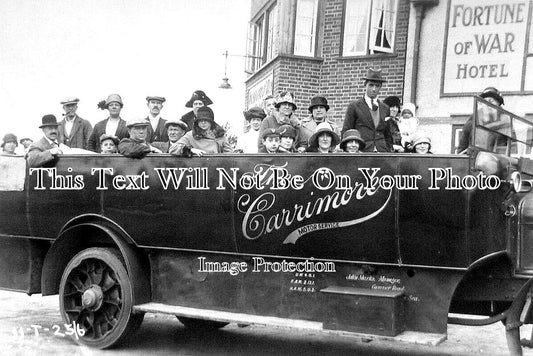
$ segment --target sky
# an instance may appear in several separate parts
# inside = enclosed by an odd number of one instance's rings
[[[228,122],[236,129],[242,126],[245,97],[244,57],[230,56],[227,61],[227,75],[233,89],[220,89],[225,68],[224,51],[237,55],[245,55],[247,27],[250,14],[250,0],[0,0],[0,102],[3,118],[0,136],[8,132],[37,139],[43,135],[39,127],[43,114],[53,114],[61,121],[63,110],[60,101],[71,96],[80,98],[78,114],[93,124],[108,117],[108,112],[97,109],[97,103],[112,93],[120,94],[124,103],[121,118],[147,117],[146,95],[163,96],[167,99],[161,114],[164,119],[179,118],[189,110],[185,105],[194,90],[204,90],[214,103],[215,121],[221,124]]]

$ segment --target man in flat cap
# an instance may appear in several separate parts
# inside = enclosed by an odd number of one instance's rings
[[[160,116],[161,111],[163,107],[163,103],[167,100],[163,97],[159,96],[150,96],[146,97],[149,114],[146,120],[150,121],[150,125],[148,126],[147,141],[151,143],[151,142],[158,141],[165,142],[169,140],[168,135],[167,129],[165,125],[166,120],[162,119]]]
[[[142,118],[143,119],[136,119],[128,120],[126,126],[128,130],[129,137],[121,139],[118,148],[119,153],[127,157],[134,158],[142,158],[149,153],[163,153],[158,148],[154,147],[147,141],[148,127],[151,124],[146,119]]]
[[[61,146],[66,147],[59,142],[59,131],[58,129],[59,125],[55,116],[53,115],[45,115],[42,119],[42,123],[40,127],[45,135],[42,139],[31,144],[26,155],[27,163],[32,167],[39,167],[43,166],[47,167],[55,165],[58,155],[63,153]]]
[[[377,99],[379,93],[383,83],[386,81],[382,76],[381,70],[375,70],[370,68],[364,78],[363,76],[365,91],[364,96],[350,103],[346,111],[345,118],[342,130],[342,133],[350,129],[357,129],[365,142],[364,152],[392,152],[393,135],[390,131],[389,127],[384,119],[390,115],[389,107]]]
[[[186,123],[178,119],[173,120],[167,120],[165,123],[165,128],[168,133],[168,140],[164,142],[162,141],[156,141],[152,142],[152,146],[153,146],[159,149],[164,153],[169,153],[169,150],[172,145],[176,144],[179,139],[188,131],[188,127]]]
[[[83,119],[77,115],[77,112],[79,99],[74,97],[69,97],[60,102],[63,106],[64,114],[63,113],[64,119],[59,124],[59,141],[72,148],[88,149],[88,142],[89,136],[92,130],[92,126],[89,121]]]

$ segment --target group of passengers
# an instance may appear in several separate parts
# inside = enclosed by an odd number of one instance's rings
[[[169,153],[173,155],[190,157],[214,153],[323,153],[394,152],[431,153],[431,140],[428,135],[418,130],[419,123],[416,117],[416,106],[408,102],[402,106],[399,97],[390,96],[380,102],[377,97],[384,81],[381,71],[369,69],[367,75],[363,77],[365,90],[363,97],[351,102],[347,108],[342,129],[327,114],[330,108],[326,97],[319,95],[312,98],[308,108],[309,116],[300,120],[294,114],[297,108],[293,94],[287,91],[281,92],[277,97],[269,96],[264,99],[262,107],[253,107],[243,113],[246,123],[244,133],[236,145],[229,144],[226,130],[215,121],[213,110],[209,107],[213,102],[202,90],[196,90],[185,106],[193,109],[178,120],[164,120],[159,116],[166,98],[157,96],[146,97],[149,113],[148,117],[125,121],[119,116],[123,105],[120,95],[112,94],[98,104],[100,108],[109,112],[108,118],[99,122],[92,128],[91,124],[76,114],[78,98],[68,98],[61,102],[65,111],[65,118],[59,123],[54,115],[44,115],[41,126],[45,136],[34,144],[27,138],[20,140],[26,147],[26,156],[31,166],[45,165],[54,160],[58,154],[77,152],[71,149],[78,149],[106,154],[119,153],[127,157],[140,158],[149,153]],[[6,134],[1,144],[3,155],[15,154],[15,149],[18,145],[16,135]],[[489,87],[479,95],[497,105],[503,105],[503,99],[497,89]],[[469,134],[469,121],[466,125],[461,142],[468,146]]]

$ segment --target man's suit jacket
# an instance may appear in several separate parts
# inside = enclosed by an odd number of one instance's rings
[[[42,139],[31,144],[26,154],[26,158],[29,165],[31,167],[51,166],[55,165],[56,157],[51,154],[50,151],[53,147],[44,136]]]
[[[156,130],[154,131],[151,124],[148,126],[147,133],[147,141],[151,143],[155,141],[158,141],[165,142],[169,140],[167,127],[165,127],[166,120],[160,118]],[[150,122],[149,116],[145,119]]]
[[[92,126],[89,121],[85,120],[80,117],[76,115],[74,119],[70,134],[68,137],[65,132],[66,119],[62,120],[59,125],[59,133],[60,137],[59,141],[72,148],[76,148],[87,149],[89,136],[92,130]]]
[[[345,118],[343,126],[342,133],[349,129],[358,129],[365,143],[364,151],[369,152],[374,151],[374,147],[379,152],[391,152],[392,146],[392,136],[386,123],[385,118],[390,115],[389,107],[378,100],[379,119],[379,123],[377,127],[375,125],[369,108],[363,97],[350,103],[346,111]]]
[[[105,133],[107,123],[109,118],[101,121],[96,124],[95,125],[89,137],[88,144],[88,149],[95,152],[100,153],[100,139],[101,135]],[[129,137],[129,133],[124,120],[120,119],[119,124],[115,133],[119,140]]]
[[[194,121],[196,120],[196,116],[194,115],[194,111],[190,110],[192,111],[190,111],[182,116],[181,120],[186,123],[188,127],[188,131],[192,130],[193,128]]]

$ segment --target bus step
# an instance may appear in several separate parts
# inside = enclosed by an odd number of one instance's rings
[[[354,332],[390,336],[396,336],[405,330],[404,290],[378,290],[339,286],[330,286],[320,290],[323,296],[323,301],[324,329],[345,330]]]
[[[170,305],[151,302],[134,306],[135,311],[155,313],[172,314],[179,316],[224,322],[231,322],[241,324],[254,324],[274,326],[285,327],[293,327],[301,329],[316,330],[322,330],[322,322],[293,319],[266,316],[262,316],[224,311],[202,309]]]
[[[446,334],[427,333],[411,331],[405,331],[395,336],[378,335],[369,333],[355,332],[325,328],[322,322],[253,315],[240,313],[175,306],[159,303],[151,302],[134,306],[134,311],[142,312],[168,314],[215,321],[227,322],[231,322],[239,324],[249,324],[262,325],[270,327],[275,327],[306,330],[310,332],[315,332],[354,338],[359,341],[382,340],[396,341],[414,344],[437,345],[446,339]]]

